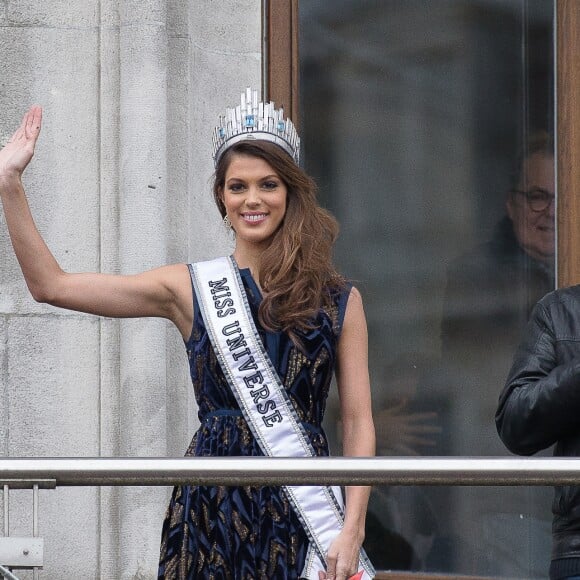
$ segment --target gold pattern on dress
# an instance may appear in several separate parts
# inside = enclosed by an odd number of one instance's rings
[[[177,571],[179,560],[178,555],[174,555],[170,560],[165,563],[164,579],[169,580],[178,579]]]
[[[277,561],[280,554],[284,555],[286,551],[280,544],[277,540],[272,539],[270,542],[269,551],[269,577],[271,578],[277,567]]]
[[[341,330],[338,323],[339,319],[339,310],[338,306],[334,300],[329,308],[325,308],[324,312],[328,317],[332,324],[333,333],[337,333]]]
[[[236,417],[236,426],[239,431],[238,435],[240,439],[242,447],[248,447],[252,443],[253,437],[249,428],[245,420],[241,417]]]
[[[203,523],[205,526],[205,534],[209,537],[211,537],[211,519],[210,514],[209,514],[207,505],[203,505],[202,509],[203,513]]]
[[[180,502],[175,501],[171,515],[170,524],[171,528],[175,527],[178,523],[183,521],[183,515],[184,507]]]
[[[293,533],[290,537],[290,542],[288,558],[290,566],[295,566],[297,561],[298,543],[298,535]]]
[[[287,497],[285,493],[284,493],[280,495],[280,500],[282,507],[283,505],[283,513],[286,518],[288,517],[291,511],[290,504]]]
[[[167,538],[166,534],[163,534],[160,547],[160,561],[161,561],[165,559],[167,554]],[[166,518],[167,520],[167,515]]]
[[[287,390],[292,386],[296,378],[303,367],[304,366],[309,366],[310,362],[308,358],[296,348],[292,347],[289,355],[288,368],[284,381],[284,386]]]
[[[217,492],[216,499],[216,503],[218,507],[217,513],[217,517],[227,528],[227,514],[223,511],[222,506],[224,500],[228,494],[228,488],[224,486],[217,486],[216,491]]]
[[[195,381],[192,375],[192,383],[196,399],[201,395],[202,389],[202,379],[203,375],[204,359],[203,355],[198,354],[195,359],[195,364],[196,370],[195,375]]]
[[[324,346],[318,354],[310,370],[310,377],[312,385],[316,385],[316,377],[318,370],[322,365],[326,364],[330,357],[328,350]]]
[[[192,555],[188,549],[189,529],[188,524],[184,522],[183,527],[183,536],[181,550],[180,549],[181,559],[180,557],[178,576],[179,580],[187,580],[192,563]]]
[[[196,455],[195,454],[195,450],[197,442],[198,434],[198,432],[196,432],[193,437],[185,453],[186,458],[187,457]]]
[[[191,337],[193,342],[197,343],[200,340],[201,334],[200,330],[197,324],[195,324],[195,319],[193,324]],[[194,319],[197,314],[197,312],[194,312]]]
[[[190,519],[193,524],[198,525],[199,521],[199,515],[195,508],[191,507],[193,508],[190,508]]]
[[[243,486],[242,488],[247,498],[247,499],[252,500],[253,498],[253,493],[255,489],[251,486]]]
[[[225,448],[228,448],[230,444],[230,440],[231,430],[229,429],[223,429],[220,436],[221,442]]]
[[[282,520],[282,516],[276,508],[276,506],[273,501],[269,501],[266,507],[268,513],[270,517],[274,522],[278,523]]]
[[[307,416],[305,411],[290,391],[289,397],[293,407],[298,417],[299,421],[303,422],[307,422],[308,420]],[[310,401],[310,410],[312,407],[312,401]]]
[[[217,544],[215,541],[212,545],[209,558],[211,564],[225,574],[225,580],[233,580],[232,572],[229,568],[227,563],[219,552],[217,548]],[[211,574],[209,579],[213,579],[217,580],[217,577]],[[222,577],[220,573],[219,579],[221,580]]]
[[[221,372],[221,368],[219,365],[217,357],[213,349],[214,348],[210,348],[207,353],[207,361],[208,365],[212,371],[212,376],[216,376],[218,368]]]
[[[242,541],[246,542],[248,537],[250,533],[250,528],[244,524],[242,519],[238,511],[234,510],[232,514],[233,525],[236,532],[239,536]]]
[[[205,566],[206,559],[206,555],[204,551],[200,550],[199,549],[197,556],[196,577],[200,577],[201,573]]]

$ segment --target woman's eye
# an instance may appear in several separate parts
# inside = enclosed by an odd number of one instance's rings
[[[270,189],[268,190],[275,189],[278,185],[278,183],[273,181],[268,181],[263,184],[263,187],[266,189]]]
[[[229,190],[234,193],[238,193],[242,191],[243,189],[243,185],[241,184],[232,184],[229,186]]]

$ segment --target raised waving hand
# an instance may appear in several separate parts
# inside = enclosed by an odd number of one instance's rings
[[[42,109],[38,106],[32,106],[24,116],[20,125],[8,142],[0,151],[0,180],[4,180],[14,178],[19,178],[33,157],[36,143],[40,133],[42,121]]]
[[[33,105],[26,113],[19,127],[8,142],[0,151],[0,196],[13,247],[29,289],[35,300],[71,310],[112,317],[164,317],[174,322],[184,337],[189,337],[193,317],[191,291],[187,267],[182,264],[162,267],[135,275],[114,275],[99,273],[70,273],[63,271],[41,236],[33,220],[22,183],[21,175],[33,157],[42,122],[42,108]]]

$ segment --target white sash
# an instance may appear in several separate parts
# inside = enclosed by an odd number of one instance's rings
[[[192,280],[200,308],[212,346],[234,395],[252,432],[266,456],[293,457],[313,457],[315,453],[305,433],[292,404],[264,347],[254,324],[238,269],[232,257],[224,257],[209,261],[191,264]],[[318,571],[326,571],[326,555],[331,543],[343,527],[343,494],[338,486],[282,486],[303,525],[310,541],[306,564],[301,576],[310,580],[318,580]],[[374,577],[374,569],[362,549],[358,567],[364,570],[362,580],[369,580]]]

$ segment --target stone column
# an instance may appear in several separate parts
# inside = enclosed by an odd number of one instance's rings
[[[31,104],[38,103],[44,106],[45,123],[35,158],[24,178],[31,206],[39,228],[63,267],[70,271],[99,270],[99,193],[98,4],[97,0],[40,2],[33,0],[0,2],[0,142],[4,142],[17,126],[22,115]],[[0,399],[2,403],[1,454],[12,456],[94,456],[99,454],[100,348],[100,323],[96,317],[65,311],[34,303],[27,290],[10,246],[4,220],[0,217],[0,314],[5,342],[0,379]],[[54,578],[92,578],[99,569],[97,550],[99,521],[97,516],[98,492],[97,488],[64,488],[40,493],[40,533],[45,539],[45,575]],[[21,491],[11,493],[11,535],[31,535],[31,492]]]

